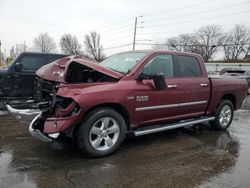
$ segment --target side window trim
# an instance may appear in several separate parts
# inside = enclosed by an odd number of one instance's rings
[[[178,64],[178,59],[176,54],[171,55],[173,56],[174,66],[174,78],[178,78],[176,74],[176,68]]]

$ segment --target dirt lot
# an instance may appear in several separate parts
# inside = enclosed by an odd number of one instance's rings
[[[234,120],[228,131],[215,131],[205,124],[196,129],[182,129],[134,138],[128,138],[119,150],[113,155],[105,158],[93,159],[87,158],[77,150],[66,149],[61,151],[54,150],[48,145],[32,138],[29,134],[27,126],[18,122],[4,112],[0,113],[0,187],[107,187],[214,187],[250,187],[250,110],[240,110],[236,112]]]

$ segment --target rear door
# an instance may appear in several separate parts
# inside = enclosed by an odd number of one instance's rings
[[[200,64],[197,58],[193,56],[183,55],[176,55],[175,58],[175,83],[176,87],[182,90],[182,94],[181,99],[179,105],[179,114],[182,116],[189,116],[200,115],[204,113],[208,103],[210,94],[210,84],[209,80],[207,76],[202,74],[202,70],[200,66]]]

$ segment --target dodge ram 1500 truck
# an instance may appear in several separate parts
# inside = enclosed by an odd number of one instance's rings
[[[46,142],[52,142],[64,137],[74,138],[80,149],[90,156],[97,157],[109,155],[118,149],[128,132],[138,136],[196,124],[204,122],[210,122],[211,126],[219,130],[224,130],[229,127],[233,119],[234,111],[240,108],[247,94],[247,83],[245,79],[223,78],[208,78],[202,57],[196,54],[167,51],[131,51],[110,56],[99,64],[78,58],[73,59],[65,58],[40,68],[37,72],[41,85],[41,91],[48,92],[48,102],[44,102],[39,105],[41,110],[30,124],[29,130],[32,135]]]

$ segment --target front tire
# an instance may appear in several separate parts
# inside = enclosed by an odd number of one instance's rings
[[[215,120],[210,122],[211,126],[218,130],[225,130],[230,126],[233,119],[234,113],[234,107],[231,101],[229,100],[222,100],[222,101],[217,108],[215,112]]]
[[[83,152],[89,156],[94,157],[100,157],[109,155],[116,151],[123,141],[125,137],[126,133],[126,125],[123,117],[117,112],[111,108],[100,108],[90,112],[82,123],[78,131],[78,135],[77,142],[79,147]]]

